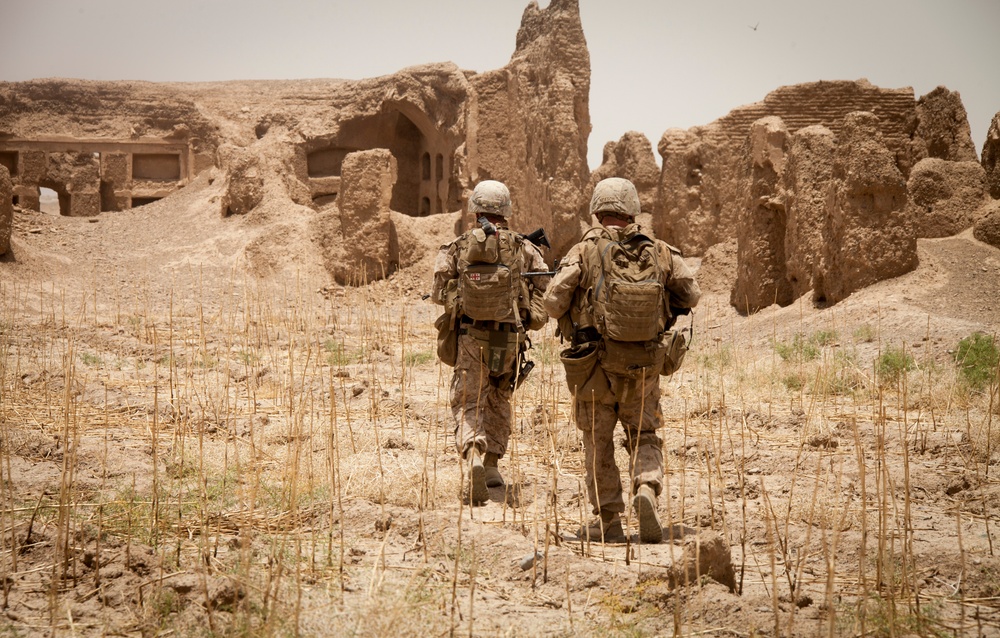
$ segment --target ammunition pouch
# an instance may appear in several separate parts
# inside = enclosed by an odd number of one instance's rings
[[[676,330],[668,330],[663,335],[660,342],[659,347],[662,353],[662,363],[659,374],[666,376],[670,376],[679,369],[685,357],[689,344],[688,340],[682,331]]]
[[[608,373],[629,380],[651,379],[660,373],[664,351],[657,341],[636,342],[620,341],[604,339],[604,348],[600,355],[601,367]]]
[[[559,355],[565,370],[567,386],[572,394],[579,400],[598,401],[604,398],[610,390],[609,381],[604,371],[598,363],[601,350],[599,341],[593,341],[578,344],[562,350]]]
[[[517,328],[515,324],[503,322],[489,321],[475,321],[463,316],[461,330],[473,338],[480,347],[483,364],[488,368],[491,377],[496,377],[511,373],[515,364],[520,347],[525,338],[525,333]]]
[[[454,318],[452,312],[445,312],[437,318],[434,325],[438,332],[437,341],[437,355],[443,364],[453,367],[457,364],[458,340],[458,323]]]

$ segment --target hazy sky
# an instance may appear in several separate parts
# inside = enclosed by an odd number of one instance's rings
[[[779,86],[811,81],[867,79],[884,88],[912,87],[917,98],[941,84],[960,93],[969,115],[973,139],[980,153],[991,119],[1000,109],[1000,0],[579,0],[592,66],[590,106],[593,129],[588,145],[591,169],[600,163],[603,145],[630,130],[642,131],[655,147],[665,129],[706,124],[736,107],[758,101]],[[260,0],[0,0],[0,81],[58,77],[111,80],[192,81],[239,79],[364,78],[387,74],[418,63],[451,61],[463,68],[481,72],[505,66],[514,50],[516,32],[527,0],[283,0],[279,3]]]

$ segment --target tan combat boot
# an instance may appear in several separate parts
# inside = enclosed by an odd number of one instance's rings
[[[465,478],[465,484],[463,487],[463,497],[471,504],[480,504],[489,501],[489,493],[486,482],[486,470],[484,466],[482,453],[477,447],[473,446],[466,450],[463,456],[468,463],[468,474]]]
[[[657,499],[654,488],[648,484],[644,483],[637,489],[633,502],[633,508],[639,524],[639,538],[642,543],[656,544],[662,541],[662,528],[657,513]]]
[[[614,543],[621,543],[625,542],[625,535],[621,522],[620,513],[602,510],[599,517],[595,518],[587,525],[580,528],[577,532],[577,538],[584,541]]]
[[[485,477],[485,483],[487,487],[501,487],[505,485],[504,480],[498,469],[498,463],[499,457],[496,453],[487,452],[484,457]]]

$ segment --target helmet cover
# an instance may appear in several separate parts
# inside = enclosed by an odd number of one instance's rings
[[[600,181],[594,189],[590,206],[591,213],[595,215],[599,213],[612,213],[618,216],[634,219],[640,211],[640,204],[637,191],[633,183],[626,179],[617,177],[612,177]]]
[[[488,214],[500,216],[506,219],[512,214],[511,199],[509,190],[503,183],[493,180],[484,180],[476,185],[469,200],[468,206],[469,212],[479,214]]]

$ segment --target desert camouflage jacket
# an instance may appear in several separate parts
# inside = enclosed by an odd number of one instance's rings
[[[591,291],[595,283],[593,273],[600,272],[601,266],[593,240],[585,238],[572,247],[560,263],[559,270],[547,287],[543,302],[548,315],[558,320],[568,314],[575,330],[594,327],[593,309],[589,301]],[[669,292],[669,305],[676,308],[694,308],[702,295],[692,272],[681,256],[680,251],[664,242],[653,237],[652,233],[634,223],[621,228],[595,226],[595,230],[588,232],[589,237],[604,233],[615,241],[626,241],[640,233],[654,241],[661,264],[669,264],[669,268],[664,268],[664,287]]]

